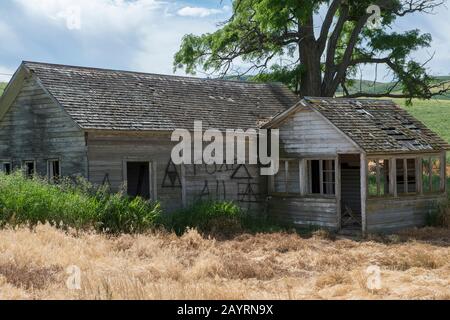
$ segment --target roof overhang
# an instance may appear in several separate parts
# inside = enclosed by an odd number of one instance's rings
[[[15,100],[19,93],[22,87],[25,80],[32,76],[29,70],[25,67],[23,62],[16,71],[5,89],[3,94],[0,99],[0,119],[2,119],[5,115]]]

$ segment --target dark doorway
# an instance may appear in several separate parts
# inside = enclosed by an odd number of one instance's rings
[[[134,197],[140,197],[146,199],[151,199],[150,188],[150,162],[127,162],[127,192],[129,196]]]
[[[26,176],[31,179],[34,176],[35,172],[35,162],[33,161],[26,161],[24,162],[25,172]]]
[[[340,155],[341,177],[341,229],[350,229],[361,230],[362,223],[361,208],[361,169],[360,154],[351,154],[347,155]]]

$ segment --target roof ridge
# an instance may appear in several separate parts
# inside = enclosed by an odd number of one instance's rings
[[[276,85],[282,87],[286,86],[280,82],[269,82],[265,83],[259,82],[251,82],[239,80],[224,79],[214,78],[202,78],[190,76],[176,75],[162,74],[145,72],[137,71],[124,70],[120,69],[111,69],[96,67],[91,67],[72,65],[49,63],[45,62],[29,61],[24,60],[21,64],[27,65],[31,64],[58,67],[79,69],[86,70],[93,70],[109,72],[115,72],[133,74],[138,75],[157,76],[162,77],[175,78],[187,80],[204,81],[226,82],[242,84],[248,85],[265,86]]]
[[[337,97],[321,97],[307,96],[303,98],[308,101],[317,100],[335,100],[358,101],[376,102],[383,103],[388,103],[392,104],[397,105],[397,103],[391,99],[387,99],[367,98],[357,98]]]

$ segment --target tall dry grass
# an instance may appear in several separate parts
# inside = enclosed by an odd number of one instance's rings
[[[242,235],[230,240],[220,241],[212,239],[206,239],[193,229],[181,237],[167,233],[156,233],[145,235],[127,235],[111,237],[94,233],[67,233],[42,224],[34,230],[23,228],[14,230],[8,229],[0,231],[0,298],[5,299],[307,299],[382,299],[386,298],[403,299],[450,299],[450,229],[427,229],[411,231],[388,237],[374,237],[362,242],[345,239],[332,239],[325,233],[318,233],[310,238],[303,238],[296,234],[279,233],[259,235]],[[76,264],[81,270],[81,290],[69,290],[66,285],[67,275],[66,268]],[[366,286],[370,275],[365,272],[369,265],[379,266],[381,271],[381,288],[370,289]]]

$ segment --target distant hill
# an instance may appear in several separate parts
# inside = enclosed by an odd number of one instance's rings
[[[394,85],[394,83],[372,82],[374,81],[365,80],[359,81],[361,80],[354,80],[354,84],[347,88],[350,94],[361,92],[370,93],[376,94],[385,92]],[[450,76],[436,76],[436,82],[450,81]],[[450,100],[450,96],[449,95],[445,96],[435,96],[436,99],[446,100]],[[397,85],[392,92],[397,94],[401,90],[401,86]],[[339,88],[337,94],[339,97],[343,92],[342,88]]]

